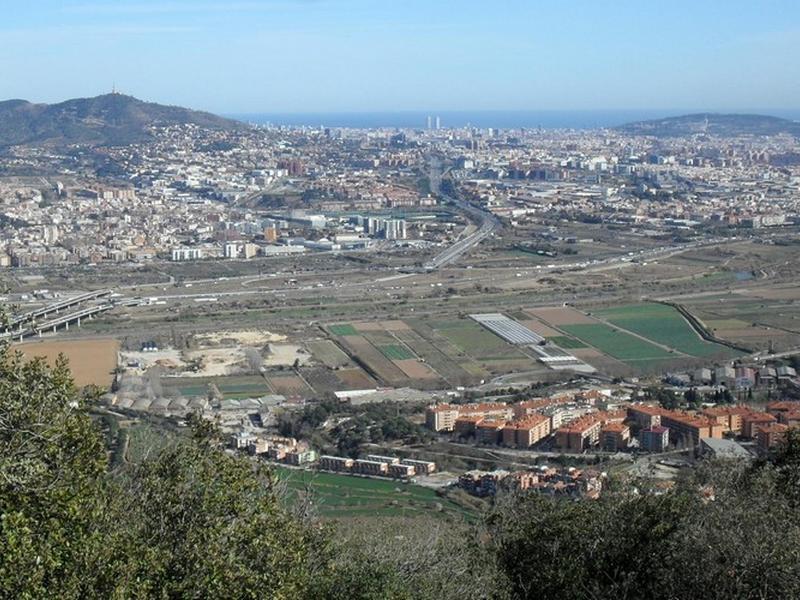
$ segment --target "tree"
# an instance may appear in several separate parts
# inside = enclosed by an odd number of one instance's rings
[[[0,589],[6,598],[58,598],[158,597],[301,598],[309,587],[313,545],[325,542],[312,528],[286,511],[279,501],[271,474],[255,463],[221,453],[213,424],[194,420],[193,435],[166,447],[151,460],[109,473],[102,435],[85,411],[89,400],[76,394],[64,359],[51,370],[40,359],[25,363],[19,355],[0,352]]]
[[[499,498],[487,521],[489,538],[501,569],[509,580],[514,598],[643,598],[666,599],[697,597],[698,589],[708,598],[768,598],[797,597],[800,592],[800,567],[797,550],[800,539],[800,518],[796,506],[800,466],[800,436],[791,435],[773,460],[754,464],[710,461],[679,479],[672,491],[653,493],[658,489],[646,480],[626,481],[607,490],[597,502],[574,502],[532,494],[515,494]]]
[[[135,467],[122,483],[119,510],[128,516],[116,533],[124,557],[117,575],[116,592],[126,596],[277,598],[302,597],[309,583],[308,531],[304,530],[304,524],[282,508],[275,493],[272,475],[258,464],[226,455],[210,444],[206,445],[187,440],[165,450],[154,460]]]
[[[62,597],[76,597],[91,593],[91,579],[85,572],[108,557],[98,540],[97,522],[103,520],[104,492],[102,480],[107,465],[102,436],[85,412],[85,399],[77,395],[64,359],[60,357],[52,371],[41,359],[24,362],[21,355],[2,348],[0,352],[0,517],[0,587],[8,597],[37,598],[58,592]]]

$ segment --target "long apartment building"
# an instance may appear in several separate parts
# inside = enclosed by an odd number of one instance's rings
[[[736,405],[734,406],[717,406],[705,409],[701,411],[701,415],[713,420],[722,425],[725,432],[730,432],[736,435],[742,434],[743,422],[743,417],[754,412],[748,406]]]
[[[529,448],[546,437],[551,433],[551,418],[542,415],[534,413],[515,421],[508,422],[501,430],[502,442],[505,445],[520,448]]]
[[[600,411],[585,415],[557,429],[556,434],[556,446],[562,449],[574,452],[580,452],[588,448],[599,444],[603,426],[610,423],[622,423],[626,417],[625,411],[608,412]]]
[[[794,401],[780,401],[767,404],[767,412],[776,417],[779,423],[791,426],[800,425],[800,402]]]
[[[386,462],[359,459],[354,461],[352,472],[368,475],[384,475],[388,474],[389,466]]]
[[[690,441],[693,445],[698,445],[701,437],[722,439],[723,426],[715,421],[689,413],[678,411],[665,411],[661,419],[661,425],[670,429],[670,439],[675,443],[686,443]]]
[[[323,470],[334,471],[350,471],[354,465],[354,460],[350,458],[341,457],[326,455],[324,455],[319,457],[319,468]]]
[[[633,405],[627,408],[629,418],[634,419],[642,428],[651,429],[658,426],[668,427],[670,441],[674,443],[691,443],[695,445],[699,444],[700,438],[721,438],[725,427],[714,418],[687,412],[669,410],[649,405]]]
[[[573,394],[562,394],[547,398],[536,398],[514,404],[498,403],[452,404],[437,404],[426,407],[426,426],[431,430],[449,432],[458,431],[459,420],[463,422],[463,426],[473,431],[481,419],[490,419],[521,420],[528,416],[536,414],[547,414],[551,419],[551,427],[558,427],[564,420],[571,419],[583,413],[586,409],[578,409],[573,405],[580,403],[592,404],[601,394],[594,389]]]
[[[763,428],[768,427],[778,422],[777,417],[768,413],[752,412],[742,417],[742,436],[749,438],[757,438],[759,430]]]
[[[507,422],[505,419],[484,419],[475,427],[476,440],[478,443],[485,444],[496,444],[500,442],[502,438],[502,431]]]
[[[445,431],[450,432],[456,430],[456,421],[461,417],[511,419],[513,415],[513,407],[504,403],[481,403],[477,404],[451,405],[447,404],[438,404],[427,407],[426,412],[426,426],[434,431]]]

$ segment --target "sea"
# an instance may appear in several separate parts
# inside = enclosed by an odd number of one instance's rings
[[[446,111],[348,112],[227,114],[232,118],[257,125],[367,129],[389,128],[406,129],[426,129],[430,116],[434,127],[438,116],[441,128],[461,128],[466,127],[508,129],[586,129],[607,128],[638,121],[705,112],[715,112],[768,115],[800,121],[800,110],[750,109],[733,110],[683,109],[655,110],[615,109],[611,110],[549,110],[515,111]]]

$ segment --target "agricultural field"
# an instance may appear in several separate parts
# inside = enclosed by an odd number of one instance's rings
[[[295,397],[308,397],[313,396],[313,392],[299,376],[291,374],[269,374],[268,379],[270,387],[278,394],[283,395],[290,398]]]
[[[435,343],[454,360],[458,360],[463,369],[483,379],[492,376],[508,374],[514,372],[530,372],[540,370],[544,373],[548,371],[547,367],[472,320],[467,318],[457,320],[429,321],[428,324],[435,333]]]
[[[376,382],[369,375],[359,368],[353,368],[351,369],[343,369],[336,371],[335,375],[341,384],[343,390],[373,389],[377,386]]]
[[[278,478],[286,484],[288,500],[293,501],[310,490],[312,504],[320,515],[329,518],[342,518],[372,516],[376,517],[429,515],[460,518],[472,516],[462,508],[445,498],[439,497],[434,490],[413,484],[330,473],[325,473],[275,467]]]
[[[416,387],[424,389],[443,388],[447,383],[437,371],[437,366],[446,362],[441,354],[436,352],[432,345],[419,335],[406,322],[395,320],[384,321],[362,322],[353,324],[328,326],[328,330],[333,334],[337,331],[356,331],[355,335],[336,335],[337,344],[345,349],[352,359],[350,364],[364,367],[370,375],[385,385],[396,387]],[[375,382],[370,379],[363,381],[365,374],[339,368],[335,374],[347,385],[346,389],[355,389],[375,387]],[[427,353],[432,353],[435,359],[429,364]],[[362,385],[356,385],[356,379],[360,379]],[[335,362],[328,358],[328,364]],[[465,377],[470,377],[462,372]]]
[[[262,376],[241,376],[201,377],[161,377],[161,384],[166,397],[205,397],[216,390],[226,399],[238,399],[263,396],[271,393],[263,377]]]
[[[441,343],[433,343],[424,337],[423,333],[430,338],[436,336],[435,331],[422,322],[411,321],[413,328],[395,332],[395,336],[412,349],[423,359],[427,365],[452,386],[471,384],[476,378],[483,378],[488,376],[488,372],[481,368],[476,362],[465,362],[464,354],[447,342]],[[445,353],[448,345],[453,348],[454,360]]]
[[[578,349],[587,348],[586,344],[572,337],[561,335],[547,337],[547,341],[552,343],[564,349]]]
[[[460,320],[438,321],[430,324],[434,329],[465,353],[479,359],[518,358],[519,353],[515,348],[493,333],[471,320],[465,319]]]
[[[323,366],[314,366],[316,367],[305,368],[301,371],[304,378],[314,390],[317,396],[321,397],[325,395],[342,389],[341,382],[336,376],[336,372]]]
[[[116,339],[107,338],[33,342],[12,345],[13,349],[20,351],[27,360],[42,356],[51,367],[61,353],[66,357],[76,385],[81,387],[91,384],[106,388],[110,387],[113,381],[120,345]]]
[[[353,325],[349,324],[338,324],[329,326],[329,329],[332,334],[338,336],[349,336],[358,335],[358,331]]]
[[[403,385],[407,379],[404,373],[389,359],[364,336],[356,335],[347,335],[339,338],[350,354],[360,359],[373,374],[389,385],[396,386]]]
[[[575,337],[614,358],[630,364],[672,359],[673,355],[668,351],[627,333],[618,330],[604,323],[596,322],[567,325],[562,323],[559,327]]]
[[[352,362],[347,354],[342,351],[332,340],[318,340],[306,343],[306,345],[312,356],[328,368],[335,369],[352,365]]]
[[[675,298],[707,327],[716,336],[753,350],[768,350],[771,344],[775,351],[784,351],[800,346],[800,288],[795,284],[743,288],[730,293],[701,295],[688,298]]]
[[[653,303],[622,306],[594,311],[594,315],[611,324],[644,337],[661,345],[695,357],[729,357],[737,353],[726,347],[703,340],[677,310],[670,306]]]
[[[395,361],[414,359],[414,354],[405,347],[398,344],[379,345],[379,349],[388,359]]]

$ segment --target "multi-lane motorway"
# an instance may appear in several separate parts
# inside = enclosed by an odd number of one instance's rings
[[[442,175],[439,160],[435,158],[430,158],[430,182],[432,191],[439,194],[442,198],[466,214],[480,225],[476,231],[452,244],[424,264],[423,268],[428,271],[436,270],[452,262],[477,245],[501,226],[500,220],[492,213],[461,199],[440,192],[440,183]]]

